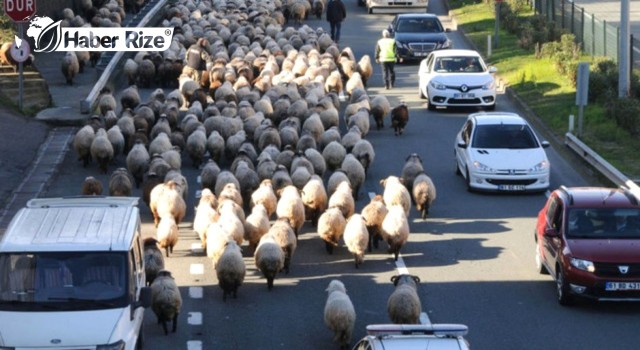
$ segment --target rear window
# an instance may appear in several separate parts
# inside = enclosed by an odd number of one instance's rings
[[[472,143],[472,147],[476,148],[495,149],[525,149],[538,148],[539,145],[532,131],[527,124],[492,124],[490,125],[477,125],[474,132]]]

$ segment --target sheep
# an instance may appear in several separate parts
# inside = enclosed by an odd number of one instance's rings
[[[416,205],[417,210],[421,213],[421,217],[424,221],[426,219],[430,208],[433,202],[436,198],[436,189],[431,178],[424,172],[417,175],[415,179],[413,185],[412,192],[412,196],[414,201]]]
[[[202,164],[204,156],[207,150],[207,137],[204,128],[200,127],[190,134],[187,138],[186,144],[186,148],[192,162],[193,168],[198,168]]]
[[[101,127],[97,132],[90,147],[91,158],[96,160],[98,164],[100,170],[105,174],[107,173],[108,164],[113,160],[114,154],[114,150],[112,145],[108,138],[106,130]]]
[[[342,146],[346,149],[346,153],[350,153],[357,142],[363,138],[362,132],[359,126],[350,126],[348,132],[342,136],[341,141]]]
[[[235,175],[240,185],[240,193],[242,197],[242,200],[245,205],[250,203],[252,193],[258,188],[260,184],[260,180],[259,176],[255,170],[251,168],[250,163],[243,161],[239,161],[235,171]]]
[[[109,179],[109,196],[123,196],[127,197],[131,196],[133,184],[131,178],[131,176],[126,168],[120,168],[114,170]]]
[[[345,244],[350,252],[354,255],[355,267],[357,268],[363,263],[369,240],[369,233],[366,226],[366,222],[362,215],[358,214],[353,214],[347,221],[344,231],[343,237]]]
[[[273,188],[277,195],[279,195],[280,191],[287,186],[293,186],[292,180],[287,169],[284,165],[278,165],[272,176],[271,180]]]
[[[274,161],[272,156],[267,152],[268,146],[258,157],[258,164],[256,167],[256,171],[261,181],[267,179],[271,179],[279,164]]]
[[[217,199],[209,188],[204,188],[201,193],[200,199],[196,208],[195,216],[193,222],[193,229],[198,235],[201,241],[203,249],[207,248],[206,239],[206,234],[208,227],[219,219],[219,214],[216,209],[217,207]]]
[[[277,219],[269,229],[268,234],[272,234],[275,239],[284,253],[284,261],[283,270],[287,275],[290,271],[291,260],[297,247],[297,236],[293,228],[289,219],[285,217]]]
[[[368,251],[371,252],[373,247],[378,248],[378,242],[381,237],[381,229],[382,223],[388,212],[388,210],[384,203],[382,196],[378,194],[374,196],[366,206],[362,209],[361,214],[365,221],[369,236]]]
[[[387,214],[382,222],[381,231],[382,238],[386,241],[389,247],[388,252],[394,254],[394,260],[397,261],[400,250],[404,244],[408,241],[409,233],[409,224],[403,207],[399,204],[389,205]]]
[[[74,149],[78,156],[78,160],[83,162],[83,167],[87,166],[91,160],[91,146],[95,137],[95,132],[93,128],[89,125],[85,125],[74,135],[73,144]]]
[[[297,189],[301,190],[310,179],[312,175],[308,168],[301,166],[294,169],[292,166],[291,177],[292,183]]]
[[[341,211],[345,219],[349,219],[353,215],[355,211],[355,202],[352,193],[351,185],[347,182],[341,182],[333,193],[329,198],[328,207],[338,207]]]
[[[217,178],[221,171],[220,167],[218,165],[215,160],[209,159],[205,164],[202,169],[200,173],[200,177],[201,189],[207,188],[212,191],[214,191]]]
[[[394,132],[395,136],[402,135],[404,131],[404,129],[407,124],[409,120],[409,109],[405,103],[401,103],[400,105],[396,106],[390,111],[391,115],[391,122],[393,129],[394,127]]]
[[[129,109],[133,110],[139,105],[141,100],[138,89],[136,85],[132,85],[124,89],[121,93],[120,103],[123,110]]]
[[[182,298],[178,287],[174,279],[168,270],[161,270],[150,287],[152,295],[152,309],[158,320],[162,325],[165,335],[168,334],[167,324],[168,320],[172,322],[172,332],[175,333],[177,329],[177,321],[182,305]]]
[[[235,241],[231,239],[227,243],[215,266],[215,270],[219,285],[223,291],[223,301],[226,301],[227,296],[231,295],[236,299],[238,289],[243,283],[246,272],[246,267],[243,258],[240,246]]]
[[[340,167],[347,153],[346,149],[341,143],[336,141],[332,141],[323,149],[322,154],[325,159],[327,169],[333,171]]]
[[[137,80],[138,76],[138,63],[133,60],[132,58],[128,58],[125,62],[123,67],[123,71],[126,78],[129,86],[135,84]]]
[[[255,264],[267,280],[267,284],[269,292],[273,287],[273,283],[276,276],[284,267],[285,256],[284,252],[276,240],[276,237],[271,233],[267,233],[260,239],[254,255]]]
[[[364,182],[366,176],[365,169],[363,166],[355,156],[354,154],[348,153],[342,163],[340,168],[346,173],[350,184],[353,191],[353,196],[356,201],[359,196],[359,190],[361,186]]]
[[[317,175],[313,175],[308,182],[304,186],[301,191],[301,197],[305,210],[305,218],[312,221],[313,226],[317,226],[318,220],[320,216],[326,209],[328,201],[328,197],[322,178]]]
[[[211,259],[214,267],[216,266],[219,259],[228,241],[232,239],[222,227],[220,221],[212,222],[208,227],[205,235],[206,239],[206,253],[207,257]]]
[[[219,197],[222,191],[228,183],[234,184],[236,189],[240,189],[240,184],[234,174],[228,170],[221,170],[216,179],[214,190],[214,194]]]
[[[367,83],[370,78],[372,75],[373,71],[373,67],[371,62],[371,58],[370,56],[365,54],[360,59],[357,64],[358,71],[361,75],[364,88],[365,87],[367,87]]]
[[[80,68],[77,56],[75,53],[70,51],[66,53],[63,57],[61,64],[61,70],[66,80],[67,85],[73,85],[73,80],[79,72]]]
[[[262,204],[255,204],[253,207],[250,215],[246,217],[244,225],[244,239],[249,242],[249,249],[254,252],[261,237],[269,231],[270,225],[268,213],[266,207]]]
[[[147,171],[147,174],[153,173],[161,179],[164,180],[167,174],[171,169],[171,165],[169,165],[165,159],[158,153],[152,155],[149,164]]]
[[[173,217],[176,224],[180,224],[186,213],[186,204],[181,194],[175,181],[169,181],[158,185],[153,188],[150,193],[150,207],[154,220],[154,224],[157,228],[161,217],[168,216]]]
[[[375,158],[375,153],[374,149],[372,145],[369,141],[365,139],[360,139],[362,140],[357,141],[353,148],[351,152],[354,156],[362,165],[365,171],[365,174],[367,174],[369,168],[373,162]]]
[[[159,155],[168,163],[172,171],[173,170],[179,171],[182,167],[182,161],[181,154],[178,146],[173,146],[172,149],[165,151]]]
[[[218,211],[220,215],[218,222],[227,235],[235,240],[238,244],[242,244],[244,239],[244,223],[246,219],[244,212],[241,206],[229,199],[221,199],[218,206]]]
[[[389,318],[395,324],[420,324],[421,303],[417,291],[417,285],[420,281],[419,277],[407,274],[399,274],[391,277],[391,281],[396,287],[389,297],[387,303],[387,310]]]
[[[114,125],[107,130],[107,137],[111,144],[114,152],[114,159],[120,154],[124,152],[125,146],[125,139],[118,125]]]
[[[276,211],[277,218],[287,218],[291,224],[296,236],[297,237],[305,221],[305,208],[298,189],[294,185],[290,185],[283,188],[279,193],[280,197],[277,204]]]
[[[334,334],[333,341],[339,344],[341,349],[347,349],[350,343],[356,319],[356,313],[352,302],[346,292],[346,288],[342,282],[334,279],[329,284],[326,290],[328,294],[324,310],[324,320],[325,324]]]
[[[165,268],[164,258],[162,253],[158,245],[159,243],[156,238],[152,237],[148,237],[144,239],[143,250],[143,254],[145,266],[145,277],[147,285],[151,285],[157,276],[159,272]]]
[[[423,162],[420,156],[416,153],[411,153],[405,160],[401,173],[401,178],[403,183],[409,192],[411,193],[414,180],[419,173],[424,172]]]
[[[336,207],[326,209],[318,219],[317,228],[318,234],[323,241],[325,241],[325,246],[327,253],[332,254],[334,247],[338,246],[339,242],[343,235],[346,225],[346,221],[340,209]]]
[[[103,187],[102,182],[99,180],[92,176],[87,176],[82,183],[81,194],[86,196],[97,195],[102,195]]]
[[[384,187],[383,196],[384,201],[385,205],[389,206],[397,204],[401,205],[403,207],[406,216],[409,216],[409,212],[411,207],[411,196],[408,190],[403,184],[402,179],[396,176],[389,176],[379,182]]]
[[[160,218],[156,231],[156,238],[161,248],[165,249],[165,254],[168,258],[172,252],[173,254],[173,249],[177,243],[179,238],[178,233],[178,227],[176,222],[173,216],[168,215]]]
[[[161,132],[153,139],[150,141],[148,149],[148,153],[152,156],[156,154],[160,155],[164,152],[172,149],[172,145],[168,134]]]
[[[316,175],[323,177],[326,172],[327,167],[326,162],[324,158],[320,152],[316,149],[310,149],[312,148],[304,150],[304,156],[308,159],[311,164]]]
[[[116,111],[117,103],[111,91],[107,86],[100,91],[100,94],[98,100],[98,109],[101,115],[105,116],[108,111]]]
[[[371,107],[370,112],[373,117],[374,121],[375,121],[377,130],[383,129],[384,125],[384,117],[389,114],[391,110],[391,106],[387,98],[384,94],[378,94],[372,99],[370,103]]]
[[[370,128],[370,123],[369,119],[370,119],[369,111],[362,108],[354,114],[350,116],[347,122],[347,127],[352,128],[350,127],[356,126],[360,129],[362,138],[366,137],[369,132]]]
[[[217,130],[213,130],[209,135],[206,141],[206,148],[210,155],[213,160],[219,163],[224,153],[225,147],[225,140]]]
[[[276,212],[278,200],[273,188],[271,179],[266,179],[261,182],[259,187],[252,193],[250,205],[253,206],[260,204],[264,205],[269,219],[272,215]]]

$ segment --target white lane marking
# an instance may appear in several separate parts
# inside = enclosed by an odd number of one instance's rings
[[[189,287],[189,296],[193,299],[202,299],[203,297],[203,287],[196,286],[193,286]]]
[[[192,243],[190,248],[193,253],[202,253],[204,252],[204,248],[203,248],[201,243]]]
[[[430,319],[429,318],[427,313],[425,312],[421,312],[420,317],[420,323],[423,325],[430,325],[431,323]]]
[[[199,174],[197,177],[197,183],[200,184],[201,182],[201,177]]]
[[[188,324],[193,325],[202,325],[202,313],[200,312],[189,312],[188,315]]]
[[[191,264],[190,267],[190,273],[194,275],[200,275],[204,274],[204,264]]]
[[[191,341],[187,341],[187,350],[202,350],[202,341],[196,340],[189,340]]]

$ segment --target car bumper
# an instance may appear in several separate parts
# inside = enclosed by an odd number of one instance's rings
[[[428,2],[426,1],[414,0],[365,0],[368,10],[375,10],[376,13],[403,13],[408,12],[427,13]]]
[[[428,88],[429,103],[435,106],[450,107],[454,107],[458,106],[462,107],[467,106],[493,106],[496,102],[496,94],[495,90],[475,90],[469,91],[466,95],[461,93],[460,91],[450,90],[439,90]]]
[[[640,283],[640,276],[623,279],[617,278],[609,278],[597,276],[591,273],[573,268],[565,277],[570,286],[570,290],[571,294],[590,299],[601,301],[640,301],[640,290],[607,290],[606,287],[607,282],[623,282]]]
[[[421,60],[427,57],[429,53],[430,53],[436,50],[445,50],[439,47],[440,44],[422,43],[418,43],[416,44],[410,44],[415,47],[413,48],[397,47],[397,56],[405,61]]]
[[[538,192],[547,190],[549,186],[549,174],[545,173],[529,175],[522,175],[514,176],[502,175],[474,172],[469,172],[469,185],[473,190],[500,192]]]

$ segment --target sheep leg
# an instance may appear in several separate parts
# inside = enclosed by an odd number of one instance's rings
[[[272,277],[267,277],[267,280],[268,290],[271,291],[273,287],[274,278]]]
[[[169,252],[170,248],[168,247],[165,248],[166,257],[168,258],[170,255],[170,250]]]
[[[333,250],[334,246],[332,243],[325,241],[325,245],[327,253],[331,255],[333,254]]]
[[[168,336],[168,332],[167,321],[164,319],[162,319],[161,323],[163,328],[163,330],[166,336],[167,334]]]
[[[177,311],[174,315],[172,322],[172,332],[175,333],[177,329],[177,323],[178,315],[179,315]]]

